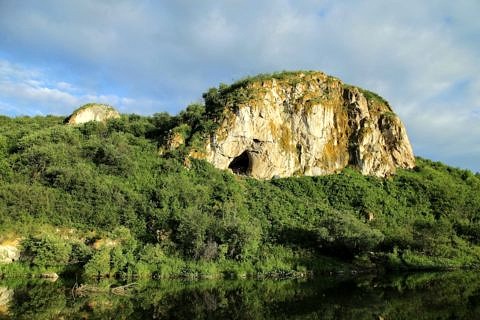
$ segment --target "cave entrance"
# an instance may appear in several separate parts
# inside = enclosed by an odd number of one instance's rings
[[[251,161],[249,153],[245,150],[243,153],[233,159],[230,164],[229,167],[235,174],[239,174],[244,175],[248,174],[251,168]]]

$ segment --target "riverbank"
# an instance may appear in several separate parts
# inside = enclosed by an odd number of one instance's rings
[[[460,265],[454,261],[433,259],[420,256],[406,256],[401,258],[397,256],[379,254],[370,256],[358,257],[349,262],[337,260],[331,257],[319,256],[310,252],[300,251],[294,256],[270,256],[262,260],[250,261],[237,261],[225,260],[208,262],[204,261],[188,261],[177,258],[162,257],[162,259],[148,263],[144,260],[131,261],[125,272],[120,272],[111,265],[111,259],[105,260],[103,267],[98,260],[95,266],[89,265],[74,264],[54,266],[33,266],[23,260],[8,264],[0,264],[0,279],[31,278],[46,278],[54,281],[58,278],[68,278],[74,276],[86,282],[93,282],[102,279],[116,279],[126,281],[134,281],[178,279],[191,280],[220,279],[308,279],[320,276],[376,274],[386,274],[402,272],[425,272],[467,270],[478,269],[476,265],[468,266]]]

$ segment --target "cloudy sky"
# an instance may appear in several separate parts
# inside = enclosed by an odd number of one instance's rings
[[[377,92],[389,101],[406,125],[416,155],[442,161],[454,166],[480,171],[480,18],[480,1],[476,0],[398,0],[272,0],[268,1],[212,0],[143,1],[139,0],[22,0],[0,0],[0,115],[67,115],[79,105],[93,101],[109,103],[125,113],[151,114],[164,111],[174,114],[190,103],[200,101],[202,92],[222,82],[229,83],[247,75],[284,70],[321,70],[346,82]]]

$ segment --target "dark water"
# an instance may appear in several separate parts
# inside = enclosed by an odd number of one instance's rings
[[[72,281],[60,280],[55,282],[24,280],[0,280],[0,319],[480,319],[480,275],[474,272],[422,273],[384,277],[366,276],[353,278],[343,277],[325,277],[302,281],[296,280],[180,281],[153,281],[137,284],[121,289],[112,289],[122,284],[103,282],[76,292],[72,290]]]

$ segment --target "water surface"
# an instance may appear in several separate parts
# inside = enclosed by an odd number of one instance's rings
[[[0,280],[0,319],[480,319],[480,276],[474,272],[453,272],[449,273],[421,273],[384,276],[336,277],[323,277],[310,280],[262,280],[182,281],[178,280],[145,282],[118,289],[121,284],[104,281],[80,290],[72,290],[75,280],[59,280],[55,282],[26,280]]]

